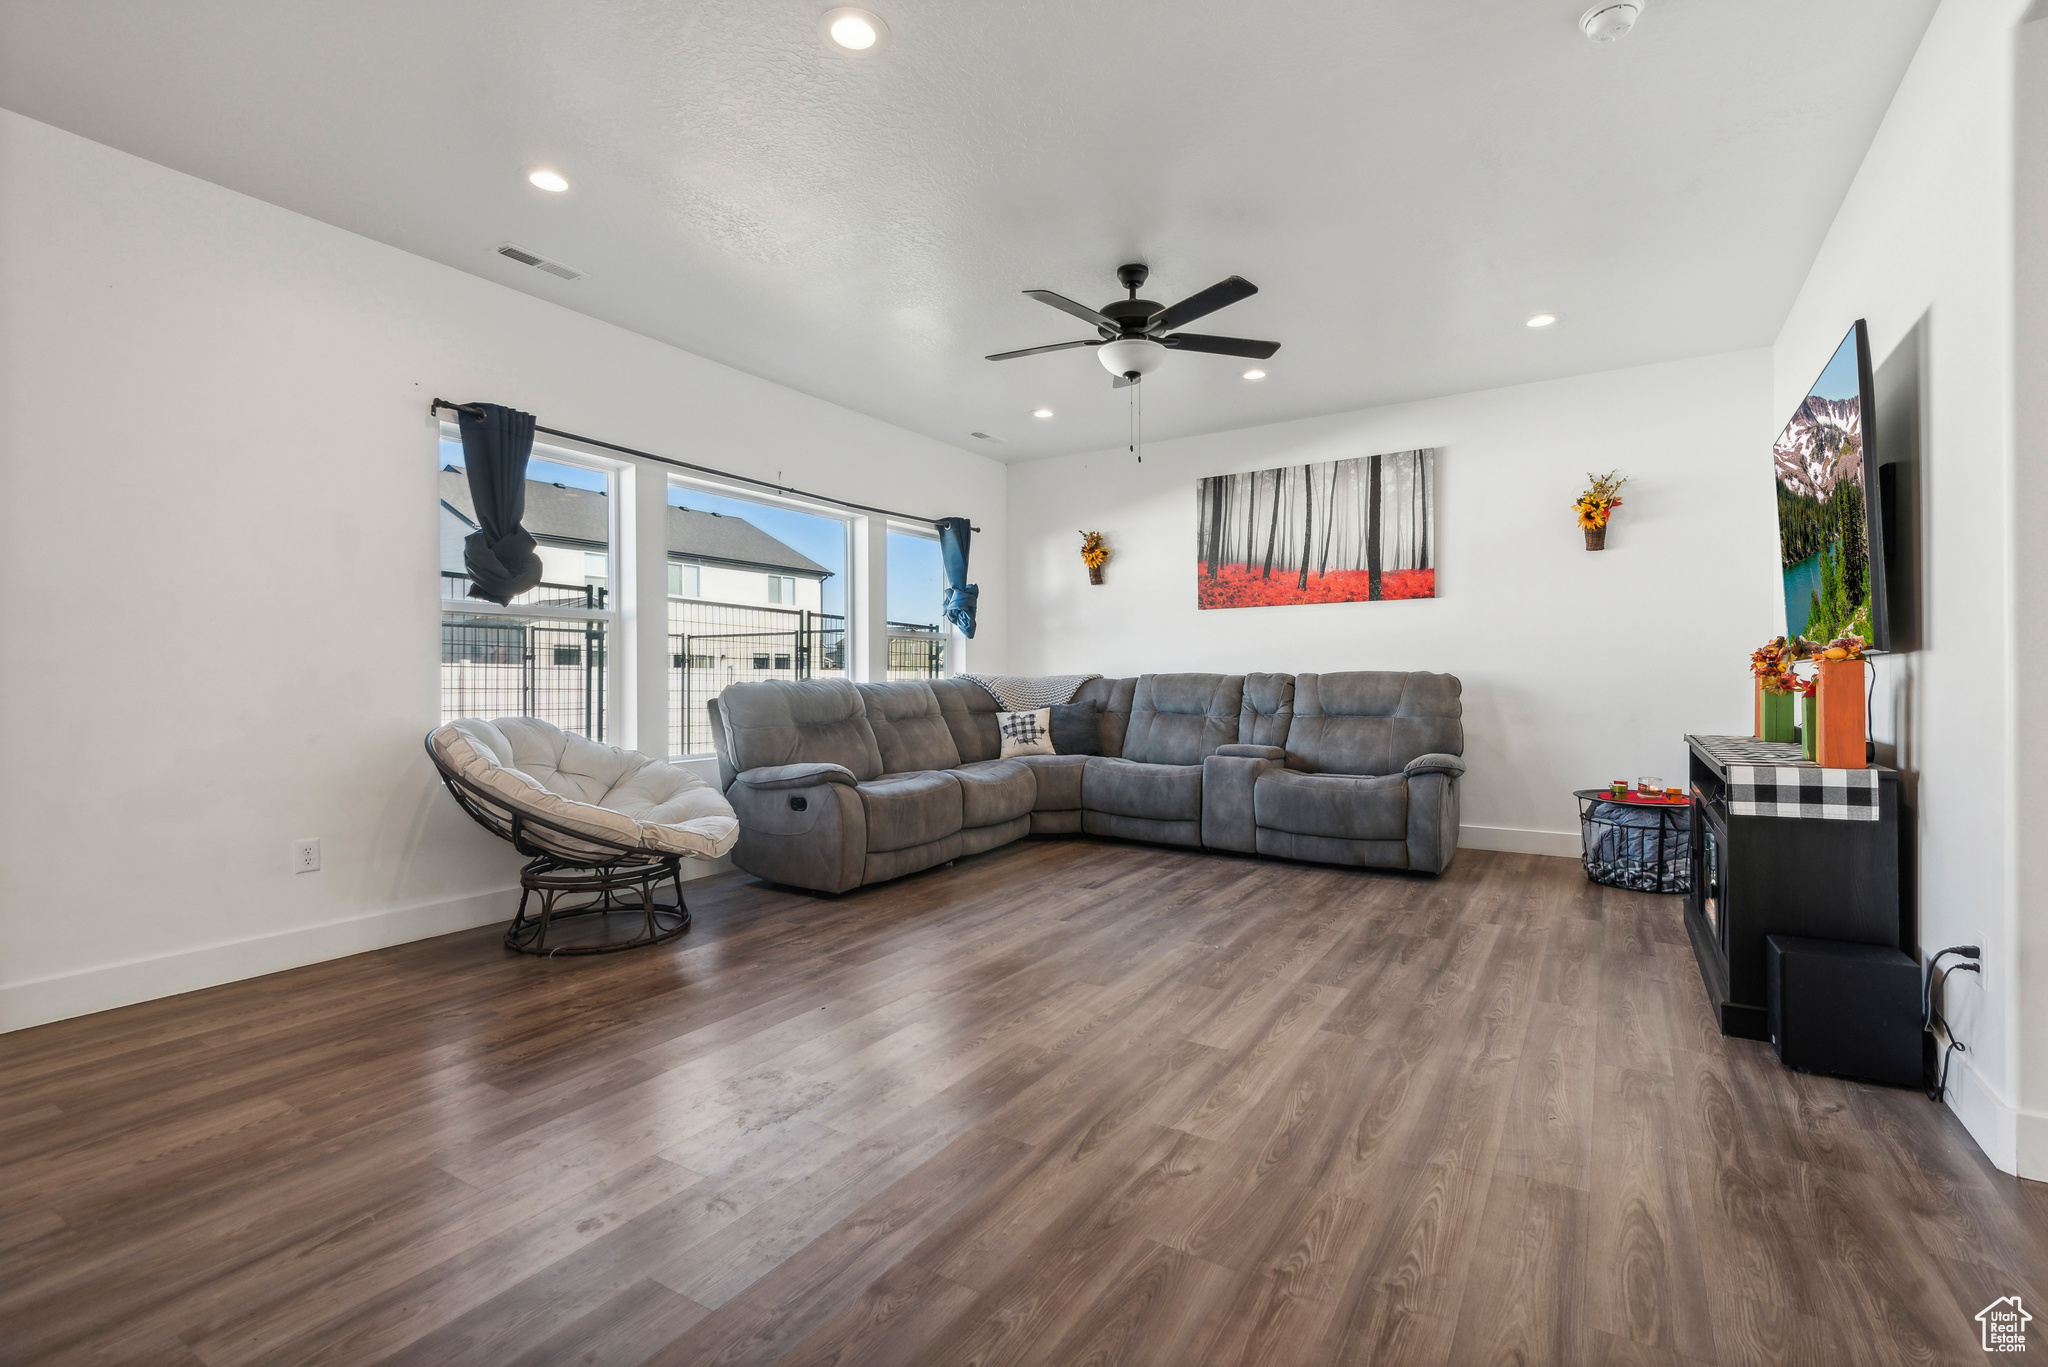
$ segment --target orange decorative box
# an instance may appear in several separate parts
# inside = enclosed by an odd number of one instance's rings
[[[1823,660],[1818,663],[1818,690],[1816,696],[1817,741],[1814,761],[1824,769],[1866,769],[1866,717],[1865,662],[1859,659]]]

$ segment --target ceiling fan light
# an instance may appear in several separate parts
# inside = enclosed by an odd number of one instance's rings
[[[1098,350],[1098,356],[1104,366],[1112,375],[1122,377],[1134,374],[1142,377],[1159,368],[1166,356],[1166,348],[1157,341],[1147,338],[1124,337],[1103,344]]]

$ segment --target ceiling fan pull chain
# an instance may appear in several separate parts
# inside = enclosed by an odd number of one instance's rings
[[[1128,386],[1130,392],[1129,397],[1128,448],[1137,459],[1138,463],[1142,463],[1142,383],[1133,383]]]

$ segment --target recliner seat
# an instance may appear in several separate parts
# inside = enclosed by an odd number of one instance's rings
[[[1366,867],[1441,872],[1455,852],[1463,739],[1458,679],[1430,673],[1357,672],[1332,674],[1165,674],[1087,681],[1074,700],[1097,706],[1099,755],[1032,755],[1002,759],[995,698],[965,679],[861,684],[830,680],[733,685],[708,704],[722,781],[741,825],[734,863],[770,881],[831,892],[891,879],[1032,835],[1091,834],[1177,846]]]

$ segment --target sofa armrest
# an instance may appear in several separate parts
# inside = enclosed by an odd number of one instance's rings
[[[845,766],[827,763],[801,763],[752,769],[736,774],[735,782],[760,790],[769,790],[808,787],[829,783],[857,786],[857,779]]]
[[[1285,753],[1277,747],[1249,746],[1229,746],[1203,759],[1202,772],[1201,839],[1204,848],[1256,854],[1254,791],[1261,775],[1284,768],[1280,757]],[[1262,752],[1254,755],[1229,754],[1231,750]]]
[[[1438,768],[1411,773],[1406,780],[1408,788],[1408,824],[1407,841],[1408,867],[1415,871],[1439,875],[1448,866],[1456,852],[1460,828],[1459,777]]]
[[[1247,744],[1227,744],[1217,748],[1214,754],[1225,757],[1259,759],[1284,762],[1286,753],[1283,747],[1275,746]]]
[[[736,867],[772,882],[835,894],[860,885],[865,867],[867,835],[864,804],[846,769],[831,764],[768,767],[741,774],[727,794],[740,826],[732,856]],[[802,779],[770,780],[758,786],[748,782],[749,774],[773,774],[786,769],[834,771],[847,777],[838,780],[829,773],[812,773]]]
[[[1425,774],[1441,774],[1453,777],[1462,776],[1466,767],[1461,757],[1442,753],[1424,754],[1407,763],[1403,772],[1410,777]]]

